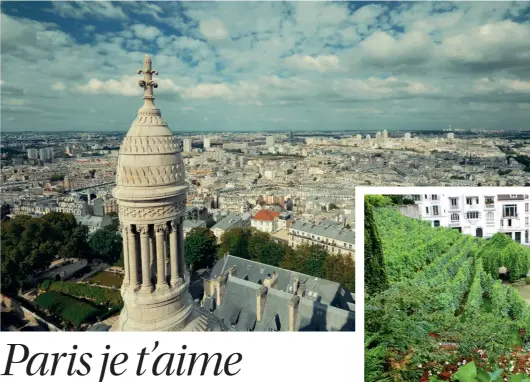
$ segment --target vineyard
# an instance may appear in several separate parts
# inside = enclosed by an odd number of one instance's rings
[[[503,234],[497,234],[490,240],[475,238],[447,228],[432,228],[429,223],[405,217],[393,208],[374,209],[373,218],[382,246],[384,265],[389,288],[380,293],[375,293],[366,299],[366,368],[371,380],[426,381],[433,377],[448,381],[459,365],[472,361],[487,370],[493,370],[509,358],[503,377],[522,372],[530,372],[530,361],[525,348],[530,336],[530,307],[511,286],[503,285],[499,277],[499,267],[506,266],[510,281],[525,277],[530,267],[530,250],[516,243]]]

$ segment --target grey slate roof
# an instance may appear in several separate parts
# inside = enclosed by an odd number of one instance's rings
[[[216,223],[211,229],[220,229],[225,231],[231,228],[236,224],[242,220],[242,218],[238,215],[231,213],[228,214],[228,215],[221,220]]]
[[[289,303],[293,295],[292,283],[297,276],[301,285],[305,285],[306,289],[304,297],[300,297],[300,301],[295,329],[302,331],[353,331],[355,326],[355,320],[353,311],[354,303],[352,294],[338,283],[326,280],[228,255],[215,264],[210,273],[209,279],[215,278],[235,265],[237,270],[233,276],[229,276],[225,287],[221,305],[217,305],[215,294],[204,299],[204,308],[212,312],[225,323],[230,331],[289,331]],[[256,293],[265,278],[275,272],[278,278],[274,287],[268,289],[261,321],[256,321],[257,304],[256,299]]]
[[[355,233],[348,229],[343,228],[339,223],[328,220],[323,221],[318,225],[308,222],[299,220],[294,222],[291,228],[297,230],[311,233],[312,234],[329,238],[353,244],[355,243]]]

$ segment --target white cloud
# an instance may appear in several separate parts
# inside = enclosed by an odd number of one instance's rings
[[[52,11],[62,17],[67,18],[84,19],[82,18],[94,17],[100,19],[104,19],[104,18],[125,20],[128,18],[120,6],[114,5],[110,2],[103,1],[81,2],[65,2],[61,1],[55,2],[52,2]]]
[[[234,95],[233,91],[225,84],[200,84],[194,87],[184,89],[182,93],[183,98],[194,99],[222,98],[228,99],[233,97]]]
[[[65,84],[61,82],[57,82],[52,85],[52,89],[58,91],[64,91],[66,88]]]
[[[492,93],[496,92],[513,93],[519,93],[530,94],[530,81],[524,81],[516,79],[501,79],[495,80],[488,78],[482,78],[476,82],[475,86],[475,90],[482,93]]]
[[[295,55],[286,58],[285,60],[287,64],[301,70],[312,71],[324,72],[340,70],[340,61],[338,57],[333,55],[319,56],[314,57],[310,56]]]
[[[157,27],[144,25],[142,24],[136,24],[131,26],[131,28],[135,35],[139,38],[145,40],[151,41],[162,34],[161,31]]]
[[[13,106],[23,106],[27,104],[26,100],[14,98],[10,98],[3,101],[6,105]]]
[[[213,19],[201,20],[199,24],[199,30],[203,36],[210,40],[223,40],[227,38],[229,34],[223,23],[219,19],[211,18]]]

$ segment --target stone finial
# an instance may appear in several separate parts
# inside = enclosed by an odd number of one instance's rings
[[[151,57],[146,54],[144,58],[144,68],[137,71],[137,74],[144,74],[144,79],[137,81],[140,87],[144,88],[144,96],[145,104],[152,103],[155,97],[153,95],[153,89],[158,87],[158,83],[152,79],[153,74],[158,75],[158,71],[152,70],[152,65]]]

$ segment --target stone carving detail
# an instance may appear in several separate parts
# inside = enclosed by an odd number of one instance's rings
[[[180,151],[179,148],[177,137],[171,136],[160,136],[158,137],[126,137],[120,149],[121,153],[135,154],[156,153],[175,153]]]
[[[124,207],[120,209],[120,217],[124,218],[135,219],[139,219],[162,218],[168,216],[172,216],[184,213],[186,206],[184,201],[175,204],[157,207],[135,208],[128,207]]]
[[[119,180],[120,184],[132,186],[142,186],[165,185],[183,182],[185,178],[184,167],[182,164],[174,164],[176,165],[149,167],[130,167],[124,166],[120,169]]]
[[[154,227],[155,232],[158,234],[164,234],[167,229],[167,225],[165,224],[156,224]]]
[[[142,237],[146,237],[148,234],[148,225],[140,225],[136,227],[137,229],[137,230]]]

